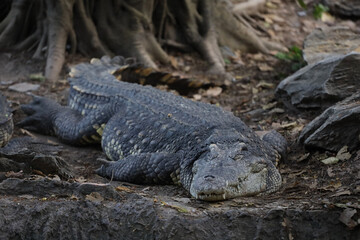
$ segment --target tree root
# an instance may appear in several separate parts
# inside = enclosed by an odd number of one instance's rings
[[[14,0],[9,11],[6,16],[4,10],[0,11],[0,49],[21,51],[25,50],[34,51],[33,58],[47,57],[45,75],[47,79],[56,80],[64,64],[66,51],[72,54],[78,52],[86,56],[95,57],[121,55],[125,57],[134,57],[146,65],[156,69],[158,63],[169,64],[169,57],[162,47],[161,43],[172,44],[186,50],[196,50],[209,65],[209,69],[213,73],[225,74],[225,70],[223,58],[220,53],[219,44],[235,49],[259,51],[267,53],[269,47],[246,25],[246,21],[234,15],[227,9],[222,0],[209,1],[205,0],[180,0],[174,1],[162,0],[121,0],[105,1],[83,0]]]

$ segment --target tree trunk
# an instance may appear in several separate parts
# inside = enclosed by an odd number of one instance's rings
[[[194,50],[208,63],[210,73],[225,74],[224,62],[219,49],[219,44],[225,45],[234,49],[268,52],[268,46],[259,38],[255,34],[245,21],[230,11],[228,0],[216,0],[212,1],[200,0],[180,0],[176,1],[164,0],[121,0],[105,1],[83,0],[40,0],[36,1],[24,0],[14,0],[1,2],[2,8],[0,12],[0,48],[4,50],[34,50],[34,58],[47,57],[45,73],[46,78],[53,80],[57,79],[64,63],[66,52],[72,53],[78,52],[86,56],[95,57],[121,55],[125,57],[134,57],[145,65],[156,69],[159,64],[169,64],[169,58],[163,47],[170,44],[181,49]]]

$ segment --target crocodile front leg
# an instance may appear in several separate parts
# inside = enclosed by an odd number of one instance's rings
[[[178,184],[179,182],[180,162],[182,157],[183,157],[181,153],[140,153],[142,154],[130,155],[117,161],[104,165],[96,171],[98,175],[115,180],[141,184],[169,184],[174,183]]]
[[[64,142],[71,144],[82,145],[90,143],[100,143],[103,129],[108,121],[115,113],[120,111],[116,104],[107,104],[99,106],[98,108],[91,111],[85,116],[81,115],[78,111],[63,106],[50,99],[42,97],[35,97],[32,103],[22,106],[22,110],[29,116],[19,123],[17,125],[28,130],[35,131],[43,134],[54,135]]]

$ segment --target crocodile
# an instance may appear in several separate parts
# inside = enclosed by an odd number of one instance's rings
[[[70,85],[68,106],[63,106],[53,100],[43,97],[35,96],[32,102],[21,107],[28,116],[19,123],[20,127],[45,134],[53,134],[66,143],[74,145],[81,145],[101,143],[102,149],[111,161],[102,165],[97,171],[99,175],[110,179],[140,184],[180,184],[195,198],[206,201],[217,201],[238,197],[276,192],[281,187],[281,176],[275,165],[286,152],[286,141],[277,131],[271,131],[261,138],[243,122],[239,118],[217,106],[194,101],[150,86],[143,86],[133,83],[119,81],[112,74],[122,67],[123,62],[108,58],[94,59],[89,63],[81,63],[72,68],[68,78]]]
[[[0,96],[0,147],[2,147],[6,145],[12,136],[14,128],[13,120],[12,115],[12,111],[5,97],[1,93]]]

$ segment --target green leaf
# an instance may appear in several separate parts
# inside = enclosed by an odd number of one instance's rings
[[[297,0],[297,2],[299,5],[301,7],[306,10],[307,8],[307,7],[306,3],[302,0]]]
[[[225,64],[231,64],[231,61],[229,59],[225,58],[224,60]]]
[[[328,12],[329,10],[330,9],[322,4],[318,4],[314,6],[313,15],[315,19],[320,19],[322,15],[324,12]]]
[[[274,56],[277,58],[281,60],[286,62],[291,63],[291,67],[292,71],[295,71],[299,69],[305,65],[305,61],[303,60],[302,51],[299,47],[295,46],[293,46],[288,49],[290,51],[286,52],[279,52]]]

